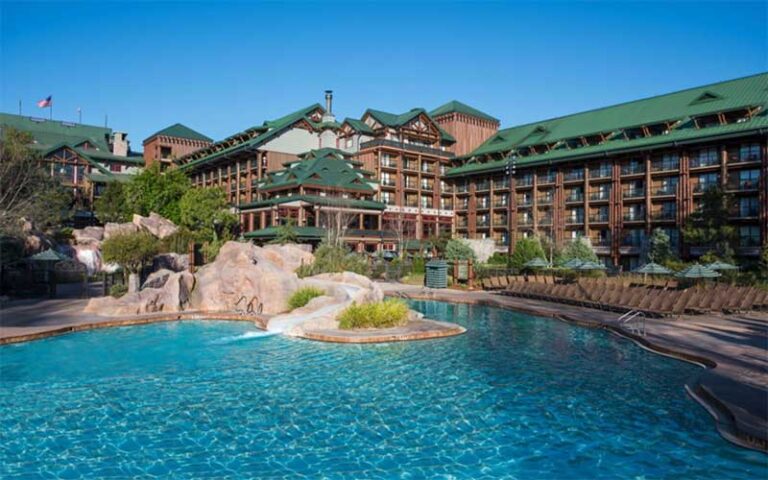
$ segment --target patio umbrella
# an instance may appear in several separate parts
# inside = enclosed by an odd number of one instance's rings
[[[716,278],[721,276],[719,273],[707,267],[697,263],[692,265],[680,272],[676,274],[676,277],[683,279],[699,279]]]
[[[601,270],[605,270],[606,268],[604,265],[597,262],[591,261],[585,261],[578,266],[575,270],[584,271]]]
[[[57,251],[51,249],[47,249],[47,250],[40,252],[28,258],[33,261],[46,262],[55,262],[71,260],[71,258]]]
[[[668,275],[673,273],[672,271],[663,266],[653,262],[650,262],[635,270],[635,273],[640,273],[646,275],[648,274],[653,275]]]
[[[711,270],[717,271],[738,270],[739,267],[728,263],[719,261],[716,261],[705,266]]]
[[[533,269],[538,268],[548,268],[549,264],[546,260],[539,257],[537,257],[525,263],[523,267]]]
[[[576,269],[584,263],[585,262],[577,258],[573,258],[562,265],[562,268],[571,269]]]

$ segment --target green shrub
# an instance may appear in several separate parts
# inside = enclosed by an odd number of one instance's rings
[[[511,266],[518,270],[523,269],[526,263],[536,258],[547,259],[546,255],[538,237],[520,238],[515,244],[513,253],[510,259]]]
[[[126,233],[111,237],[103,242],[101,246],[103,259],[105,262],[116,263],[121,266],[127,271],[131,273],[138,273],[144,265],[148,264],[159,251],[159,243],[155,237],[148,233],[143,232]]]
[[[415,256],[412,260],[412,266],[411,273],[416,274],[424,274],[425,272],[426,261],[425,261],[424,257],[420,256]]]
[[[187,254],[189,251],[189,243],[196,243],[201,241],[201,238],[193,232],[183,227],[180,228],[174,233],[161,241],[162,247],[162,251],[166,252],[182,254]]]
[[[362,304],[358,304],[354,303],[345,309],[339,316],[339,328],[344,329],[367,328],[386,328],[403,325],[407,322],[409,310],[407,305],[404,301],[397,299],[388,299],[381,302]]]
[[[119,298],[126,294],[128,290],[128,287],[124,284],[115,284],[110,287],[110,288],[109,292],[111,296],[115,298]]]
[[[302,287],[293,293],[288,300],[288,308],[292,310],[303,307],[309,303],[314,298],[325,295],[325,291],[319,288],[313,287]]]
[[[368,273],[369,266],[367,259],[363,256],[350,251],[344,246],[336,246],[323,242],[314,252],[315,258],[314,263],[307,265],[303,265],[296,270],[297,276],[302,277],[316,275],[324,273],[335,273],[348,271],[364,275]]]
[[[495,252],[487,261],[488,264],[499,265],[508,265],[510,261],[509,255],[505,253]]]
[[[446,243],[445,254],[446,259],[451,260],[476,260],[476,255],[468,243],[460,239],[451,239]]]

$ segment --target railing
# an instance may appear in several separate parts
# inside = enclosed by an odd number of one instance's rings
[[[476,184],[476,191],[482,191],[489,190],[490,186],[490,183],[486,181],[487,182],[481,182]]]
[[[528,226],[533,225],[533,220],[530,218],[521,218],[523,219],[518,219],[517,224],[520,226]]]
[[[737,182],[728,182],[728,189],[731,190],[745,191],[752,190],[757,190],[759,186],[759,180],[740,180]]]
[[[493,187],[495,190],[508,189],[510,186],[510,182],[507,178],[507,180],[495,181],[493,183]]]
[[[533,184],[533,177],[527,176],[523,176],[525,177],[521,177],[516,180],[516,186],[519,187],[525,187],[532,186]]]
[[[403,165],[403,170],[412,171],[418,171],[418,167],[415,163],[406,161]]]
[[[584,222],[584,216],[577,216],[573,217],[574,216],[566,218],[566,224],[583,224]]]
[[[434,188],[434,184],[426,183],[422,183],[421,185],[421,189],[423,190],[432,191]]]
[[[537,203],[540,205],[548,205],[552,203],[553,201],[553,197],[549,196],[543,196],[541,197],[537,197]]]
[[[646,327],[645,316],[643,312],[638,310],[630,310],[618,318],[617,321],[619,325],[627,328],[632,333],[636,335],[645,336],[646,334]]]
[[[693,190],[694,193],[702,193],[710,189],[714,189],[718,187],[718,183],[716,182],[702,182],[695,184]]]
[[[503,217],[496,217],[498,218],[494,218],[493,223],[494,226],[506,226],[508,223],[508,219]]]
[[[386,168],[396,168],[396,162],[392,160],[386,160],[382,159],[381,163],[381,167]]]
[[[668,186],[660,187],[656,188],[653,192],[653,195],[658,196],[671,195],[675,195],[677,191],[677,185],[666,185]]]
[[[644,221],[645,219],[645,215],[644,211],[639,213],[625,213],[622,218],[626,221]]]
[[[425,173],[429,173],[434,174],[436,169],[435,169],[433,165],[426,165],[422,164],[421,168],[421,172]]]
[[[478,202],[476,208],[481,209],[488,209],[490,204],[490,203],[486,201],[484,202]]]
[[[503,201],[495,201],[494,204],[494,208],[505,208],[509,206],[509,202],[505,200]]]
[[[468,193],[469,191],[469,187],[465,184],[460,184],[456,186],[456,192],[459,193]]]
[[[454,157],[455,155],[453,152],[445,151],[439,149],[390,140],[382,139],[374,139],[360,144],[360,150],[380,146],[388,146],[409,151],[425,153],[437,156],[448,157]]]
[[[595,179],[610,178],[612,175],[612,168],[601,168],[596,170],[590,170],[589,175],[590,179]]]
[[[720,161],[718,158],[711,158],[703,157],[705,158],[694,157],[689,160],[689,168],[699,168],[715,166],[719,165]]]
[[[584,171],[582,170],[576,170],[578,171],[573,171],[567,172],[564,176],[564,181],[576,181],[583,180],[584,178]]]
[[[552,217],[547,217],[540,219],[539,224],[542,225],[552,225]]]
[[[658,211],[656,212],[652,212],[651,217],[654,220],[675,220],[676,218],[676,212],[674,211]]]
[[[566,202],[582,202],[584,199],[584,195],[581,193],[576,194],[572,193],[573,194],[569,194],[566,198]]]
[[[651,171],[653,172],[668,171],[679,170],[679,160],[670,160],[668,161],[657,161],[651,163]]]
[[[383,179],[382,178],[381,183],[383,186],[389,186],[394,187],[396,184],[395,180],[388,180]]]
[[[605,223],[609,222],[609,215],[605,215],[597,214],[595,215],[590,215],[589,217],[589,221],[593,223]]]
[[[546,175],[542,175],[538,176],[537,181],[539,185],[547,184],[551,184],[555,183],[555,175],[553,174],[544,174]]]
[[[637,188],[633,189],[627,189],[623,191],[623,198],[635,198],[642,197],[646,194],[645,193],[644,189],[640,189]]]
[[[759,216],[759,207],[754,207],[750,206],[746,207],[740,208],[731,213],[732,216],[736,218],[750,218]]]
[[[517,204],[520,207],[524,207],[531,206],[532,204],[532,200],[530,199],[518,199]]]
[[[406,181],[404,185],[404,188],[411,189],[418,189],[418,184],[412,182],[408,182]]]
[[[597,192],[593,192],[591,193],[589,198],[594,201],[603,200],[609,200],[611,192],[609,191],[599,191]]]
[[[630,175],[641,174],[645,173],[645,169],[644,165],[634,164],[635,165],[629,164],[631,165],[621,165],[621,175]]]

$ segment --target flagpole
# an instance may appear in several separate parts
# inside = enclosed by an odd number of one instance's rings
[[[49,105],[49,115],[51,121],[52,119],[52,108],[53,104],[51,100],[51,103]]]

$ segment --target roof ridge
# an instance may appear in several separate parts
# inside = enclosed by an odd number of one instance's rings
[[[712,83],[708,84],[685,88],[684,89],[651,96],[604,106],[549,118],[517,125],[499,130],[492,138],[499,134],[516,129],[557,120],[583,114],[592,113],[612,108],[619,107],[650,100],[683,93],[690,91],[709,88],[716,85],[720,85],[732,82],[744,80],[750,78],[762,76],[768,76],[768,71],[759,73]]]

